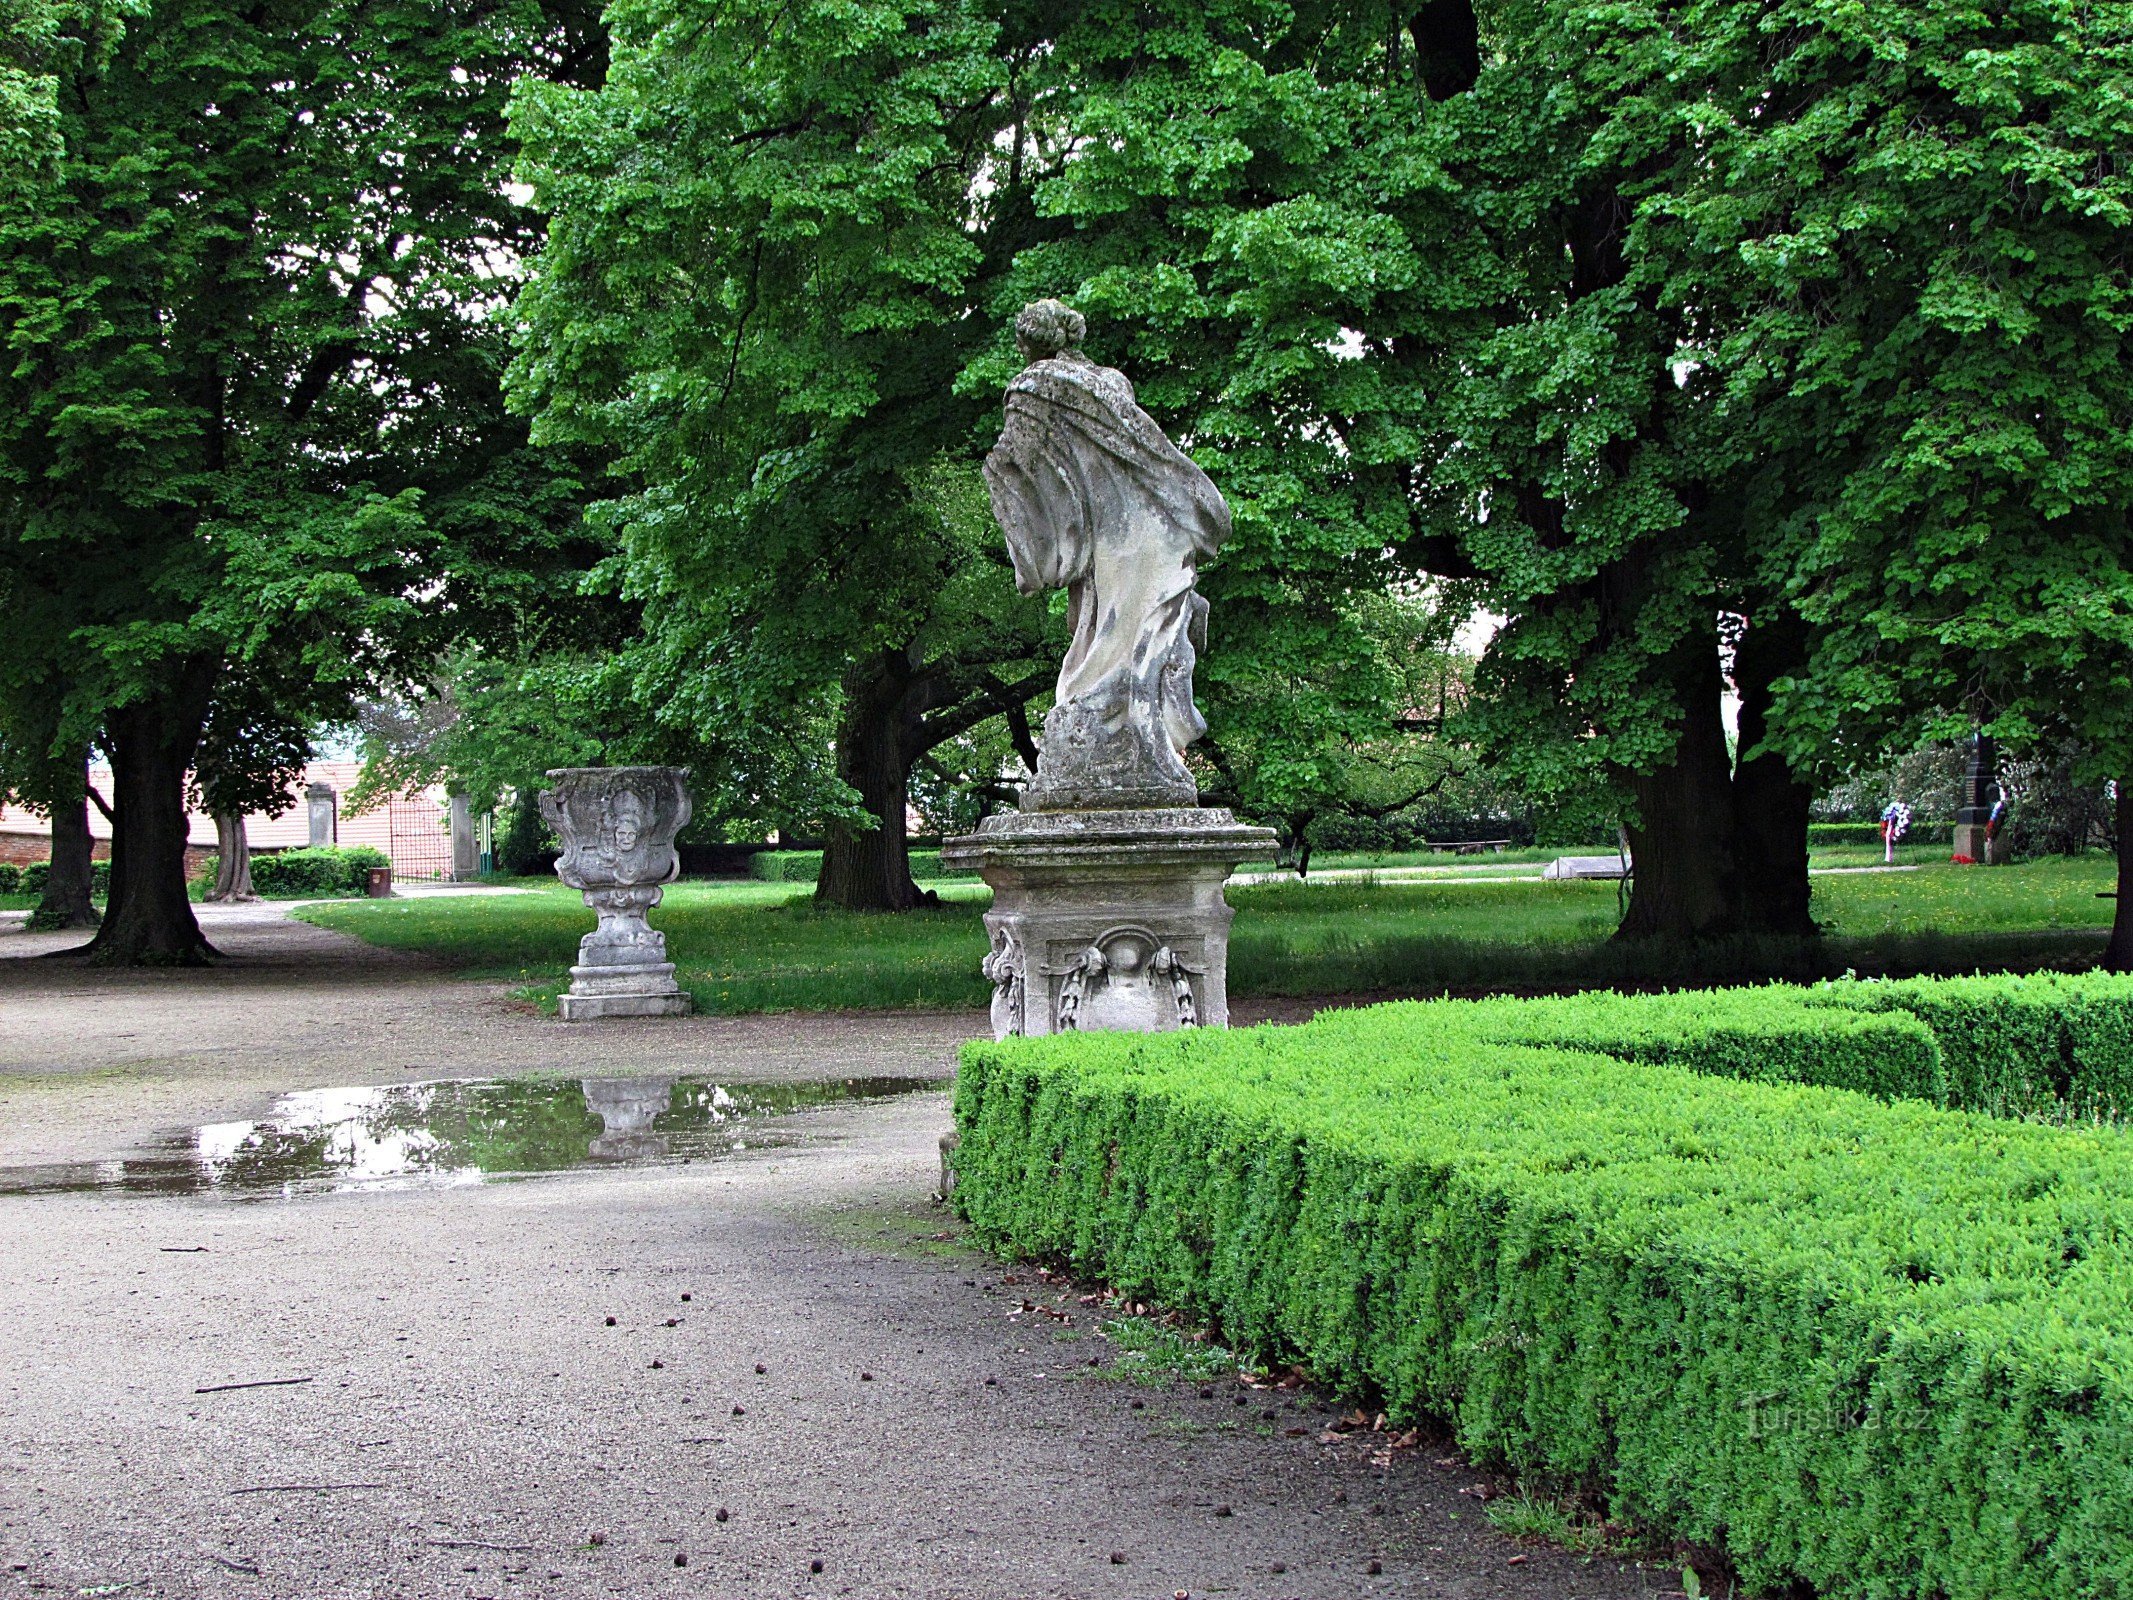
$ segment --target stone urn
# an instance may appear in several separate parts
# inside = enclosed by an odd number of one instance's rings
[[[663,934],[648,925],[645,914],[662,900],[664,887],[680,874],[675,838],[692,814],[685,767],[613,767],[550,770],[546,775],[552,787],[539,796],[540,809],[563,846],[556,873],[597,913],[598,926],[582,940],[569,991],[559,999],[560,1016],[567,1022],[613,1017],[684,1015],[692,1009],[691,998],[675,983],[673,962],[667,961]]]

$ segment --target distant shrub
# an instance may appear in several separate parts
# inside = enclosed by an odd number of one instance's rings
[[[522,791],[508,813],[508,819],[496,844],[496,862],[500,871],[510,876],[539,876],[552,873],[560,856],[560,845],[539,812],[536,790],[529,788]]]
[[[760,852],[749,859],[748,874],[753,879],[776,882],[814,881],[818,877],[823,857],[822,851],[795,851],[774,850]]]
[[[358,895],[366,893],[371,869],[391,865],[387,855],[367,847],[313,847],[252,856],[251,869],[254,892],[265,898],[300,898],[313,896]]]
[[[11,864],[0,864],[0,892],[42,897],[46,892],[49,884],[50,861],[46,860],[17,867]],[[91,868],[91,897],[100,900],[108,897],[110,876],[109,860],[95,860]],[[7,886],[10,873],[13,878],[12,887]]]

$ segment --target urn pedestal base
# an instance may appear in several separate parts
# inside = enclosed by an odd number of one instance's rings
[[[581,942],[570,988],[559,1000],[559,1017],[566,1023],[611,1018],[686,1015],[693,1001],[675,982],[663,934],[647,925],[646,913],[661,902],[664,886],[680,874],[675,838],[693,813],[685,782],[689,769],[674,767],[556,768],[546,774],[554,787],[540,794],[540,809],[564,847],[555,869],[564,883],[580,891],[599,922]]]
[[[1090,1030],[1163,1031],[1186,1026],[1227,1026],[1227,936],[1232,917],[1222,886],[1242,861],[1273,858],[1276,840],[1272,830],[1238,823],[1227,810],[1183,807],[1145,810],[1035,811],[989,817],[977,833],[945,842],[943,866],[976,869],[995,892],[986,920],[992,943],[983,970],[994,985],[992,1020],[996,1037]]]
[[[673,985],[671,963],[644,969],[632,979],[637,986],[623,992],[581,992],[580,975],[587,969],[573,968],[573,988],[558,998],[559,1017],[564,1023],[630,1017],[682,1016],[692,1014],[693,998]],[[668,987],[662,989],[657,986],[662,982]]]
[[[663,898],[660,885],[584,890],[585,901],[599,916],[598,926],[580,942],[579,962],[570,969],[572,985],[558,1000],[560,1020],[572,1022],[612,1018],[687,1015],[693,1010],[693,998],[676,985],[674,964],[666,960],[664,934],[648,926],[644,914]]]

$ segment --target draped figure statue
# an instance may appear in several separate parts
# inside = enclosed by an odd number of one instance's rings
[[[1207,603],[1195,590],[1197,562],[1216,551],[1230,530],[1230,510],[1210,480],[1141,409],[1124,374],[1090,361],[1079,349],[1085,319],[1054,299],[1028,305],[1016,321],[1017,348],[1029,364],[1007,387],[1004,432],[984,463],[993,509],[1005,535],[1021,593],[1065,587],[1073,635],[1044,727],[1038,771],[1024,798],[1024,810],[1119,809],[1195,805],[1199,796],[1182,751],[1206,730],[1191,691],[1197,649],[1204,648]]]

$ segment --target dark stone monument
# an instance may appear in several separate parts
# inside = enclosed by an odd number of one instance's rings
[[[1994,843],[1988,834],[1994,808],[2001,795],[1996,779],[1997,753],[1995,740],[1979,732],[1974,734],[1962,786],[1962,802],[1957,811],[1953,836],[1953,854],[1984,864]]]

